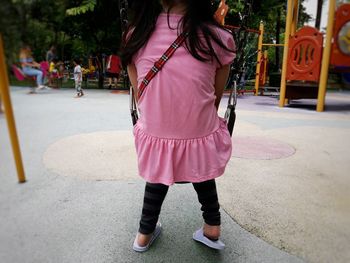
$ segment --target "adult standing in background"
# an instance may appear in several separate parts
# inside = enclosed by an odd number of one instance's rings
[[[106,71],[106,75],[109,79],[109,87],[111,90],[112,86],[112,82],[114,79],[115,87],[116,89],[119,77],[120,72],[122,67],[121,65],[121,61],[119,57],[119,56],[113,54],[108,57],[107,62]]]
[[[50,66],[50,64],[56,57],[56,49],[54,45],[53,44],[47,52],[46,55],[46,60],[49,64]]]

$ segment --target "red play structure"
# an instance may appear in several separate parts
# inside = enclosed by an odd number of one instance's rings
[[[315,28],[308,26],[304,26],[295,33],[291,32],[289,38],[287,57],[284,67],[286,72],[285,79],[282,78],[281,89],[280,106],[284,106],[286,98],[288,100],[308,98],[318,99],[317,111],[323,111],[326,90],[328,77],[328,72],[350,72],[350,4],[343,4],[338,7],[334,13],[330,11],[326,38]],[[330,5],[335,9],[335,1],[330,1]],[[289,8],[293,7],[291,2]]]
[[[323,43],[323,35],[315,28],[309,26],[305,26],[298,31],[296,33],[293,37],[290,37],[288,56],[287,81],[293,81],[297,80],[302,81],[309,81],[318,82],[320,74],[321,66]]]
[[[350,67],[350,4],[342,4],[337,10],[335,15],[334,36],[334,40],[332,46],[331,65]]]

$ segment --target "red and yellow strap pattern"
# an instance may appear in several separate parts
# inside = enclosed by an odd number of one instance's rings
[[[145,89],[150,82],[162,68],[165,64],[179,47],[180,47],[185,40],[187,36],[187,33],[182,33],[171,45],[161,57],[158,61],[156,61],[141,83],[138,89],[138,100],[141,97]]]

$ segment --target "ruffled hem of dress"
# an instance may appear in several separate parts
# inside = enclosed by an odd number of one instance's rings
[[[176,139],[160,138],[147,134],[136,124],[134,128],[135,142],[138,159],[139,174],[148,182],[153,183],[159,183],[171,185],[177,182],[200,182],[213,179],[219,177],[224,173],[227,163],[231,157],[232,148],[231,143],[231,138],[227,129],[226,121],[220,117],[219,129],[204,137],[187,139]]]
[[[210,176],[206,176],[202,178],[190,179],[183,179],[175,181],[169,180],[165,180],[161,178],[157,178],[149,177],[145,175],[140,174],[140,178],[141,177],[147,182],[157,184],[162,184],[170,186],[177,183],[198,183],[210,180],[215,179],[223,175],[225,171],[226,165],[225,167],[219,168],[216,172],[211,174]]]

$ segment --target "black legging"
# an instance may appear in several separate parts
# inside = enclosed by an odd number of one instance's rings
[[[144,200],[141,219],[140,224],[139,232],[143,234],[151,234],[154,230],[160,214],[162,204],[168,191],[169,186],[161,184],[146,183],[145,189]],[[201,209],[203,212],[203,217],[206,224],[211,225],[221,225],[221,218],[219,210],[220,206],[219,205],[216,188],[215,179],[199,183],[193,183],[194,189],[197,191],[198,199],[202,206]]]

